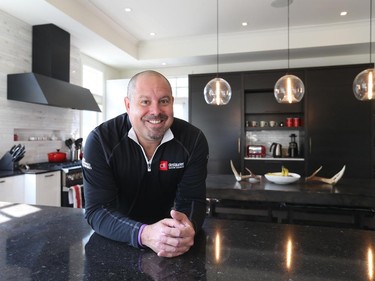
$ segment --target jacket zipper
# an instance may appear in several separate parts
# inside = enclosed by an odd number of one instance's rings
[[[145,160],[147,161],[147,171],[150,172],[151,172],[151,168],[152,158],[148,161],[149,160]]]

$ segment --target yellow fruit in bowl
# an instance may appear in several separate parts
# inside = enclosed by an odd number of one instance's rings
[[[270,176],[287,177],[293,177],[291,172],[290,174],[289,171],[286,167],[282,166],[282,168],[281,172],[270,172],[266,174]]]
[[[289,171],[286,167],[282,166],[282,168],[281,175],[284,176],[288,176],[289,172]]]

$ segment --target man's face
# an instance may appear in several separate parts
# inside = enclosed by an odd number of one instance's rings
[[[145,74],[138,77],[136,83],[134,92],[130,99],[125,98],[126,109],[133,127],[141,144],[143,145],[147,143],[155,143],[159,144],[165,133],[173,123],[173,99],[170,86],[161,76]]]

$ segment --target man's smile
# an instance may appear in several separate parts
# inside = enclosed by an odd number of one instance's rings
[[[147,121],[153,124],[158,124],[162,122],[162,120],[158,119],[160,120],[149,120]]]

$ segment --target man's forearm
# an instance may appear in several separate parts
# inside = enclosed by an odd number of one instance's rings
[[[142,223],[130,219],[122,215],[120,212],[106,208],[102,207],[94,210],[90,209],[86,210],[86,217],[88,222],[91,226],[95,232],[105,237],[115,241],[124,242],[134,247],[140,247],[138,240],[138,233],[142,225]]]

